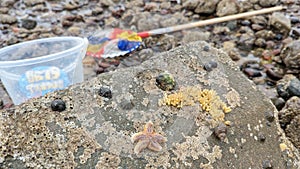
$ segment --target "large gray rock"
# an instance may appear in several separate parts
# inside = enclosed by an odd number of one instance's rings
[[[292,72],[295,73],[299,73],[300,65],[300,40],[296,40],[298,41],[294,41],[286,45],[282,51],[280,56],[285,65],[290,69],[292,69]],[[296,70],[293,70],[294,69]]]
[[[42,98],[33,99],[26,103],[1,112],[0,121],[0,168],[118,168],[173,168],[259,168],[271,166],[275,168],[297,168],[299,157],[297,149],[286,139],[285,135],[278,126],[277,111],[268,99],[255,88],[240,72],[238,68],[223,51],[215,49],[203,42],[195,42],[158,55],[136,67],[121,69],[101,75],[94,79],[58,92],[48,94]],[[131,143],[131,136],[135,133],[142,131],[144,124],[151,120],[154,124],[154,130],[163,136],[167,138],[168,142],[162,144],[162,150],[158,152],[151,151],[147,149],[142,150],[140,154],[135,154],[133,150],[137,143]],[[176,81],[175,89],[170,91],[163,91],[156,86],[156,77],[163,72],[171,73]],[[59,98],[66,102],[66,110],[61,112],[52,111],[50,107],[52,101]],[[101,90],[102,98],[98,93],[99,89],[104,86],[111,87],[112,95]],[[227,106],[231,108],[231,112],[223,114],[229,110]],[[226,134],[226,128],[223,123],[228,125]],[[213,134],[214,130],[218,137]]]

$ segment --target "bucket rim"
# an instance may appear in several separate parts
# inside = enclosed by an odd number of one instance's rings
[[[68,36],[63,36],[65,37],[54,37],[38,39],[19,43],[5,47],[0,49],[0,53],[3,52],[7,51],[12,50],[12,49],[25,44],[26,45],[35,44],[45,42],[53,42],[62,40],[65,41],[74,41],[74,40],[78,42],[76,45],[66,50],[64,50],[60,52],[49,54],[50,55],[41,56],[33,58],[23,59],[8,61],[0,61],[0,68],[5,68],[21,66],[32,65],[38,63],[45,62],[56,59],[60,58],[65,57],[67,53],[71,53],[77,50],[81,53],[82,51],[83,50],[85,51],[85,49],[82,49],[85,45],[85,40],[84,38]]]

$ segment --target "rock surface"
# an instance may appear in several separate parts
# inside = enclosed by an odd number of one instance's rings
[[[19,106],[2,111],[0,118],[0,168],[118,168],[172,168],[260,168],[270,165],[274,168],[299,168],[299,153],[287,139],[279,126],[277,118],[278,112],[268,99],[253,86],[224,52],[216,49],[203,42],[195,42],[158,55],[136,67],[126,68],[103,74],[91,80],[45,96],[31,100]],[[162,145],[162,151],[156,152],[145,149],[139,154],[134,154],[135,144],[131,142],[131,136],[135,133],[142,131],[144,124],[151,120],[154,125],[154,131],[167,138],[167,142]],[[176,82],[175,90],[169,91],[163,91],[156,86],[155,81],[156,77],[162,72],[167,72],[173,75]],[[61,112],[51,110],[51,102],[56,99],[62,99],[66,104],[66,110]],[[111,91],[111,97],[101,97],[98,90],[104,86],[109,87]],[[212,62],[218,62],[210,72],[203,70],[203,65]],[[227,129],[223,129],[217,132],[220,123],[228,124]],[[201,104],[195,98],[199,90],[203,95],[197,97]],[[212,132],[218,133],[217,138]],[[222,134],[222,141],[218,138]],[[218,103],[213,102],[218,99]]]
[[[300,98],[295,96],[291,98],[287,101],[287,102],[283,108],[279,113],[279,120],[280,124],[284,129],[287,133],[287,135],[297,148],[300,149],[300,130],[299,126],[300,124]]]
[[[299,71],[296,73],[299,73],[300,64],[299,66],[300,60],[300,40],[296,40],[298,41],[294,41],[286,45],[281,54],[281,57],[285,65],[291,69],[295,69]]]

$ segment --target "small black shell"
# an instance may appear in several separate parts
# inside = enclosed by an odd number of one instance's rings
[[[51,104],[51,108],[53,111],[57,111],[60,112],[65,110],[66,108],[65,102],[63,100],[59,99],[56,99],[52,101]]]
[[[98,93],[101,97],[110,98],[108,99],[112,98],[112,94],[111,89],[107,86],[103,86],[99,89]]]
[[[215,136],[221,140],[222,141],[226,138],[227,128],[227,127],[224,123],[220,123],[214,130],[214,132]]]
[[[215,68],[217,68],[217,64],[218,66],[217,62],[213,61],[211,61],[209,62],[204,64],[203,68],[207,71],[210,72],[211,71]]]
[[[169,91],[174,89],[176,84],[174,77],[171,74],[167,73],[163,73],[159,74],[156,78],[156,85],[161,89],[165,91]]]

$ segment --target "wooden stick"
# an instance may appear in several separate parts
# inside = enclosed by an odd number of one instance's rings
[[[252,16],[257,15],[274,12],[274,11],[278,11],[283,9],[283,7],[282,6],[278,6],[276,7],[266,8],[264,9],[253,11],[243,13],[232,15],[216,18],[200,21],[186,24],[168,27],[166,28],[161,28],[143,32],[138,33],[139,36],[143,38],[149,37],[150,36],[163,34],[177,31],[187,29],[214,24],[229,21],[239,19]]]

